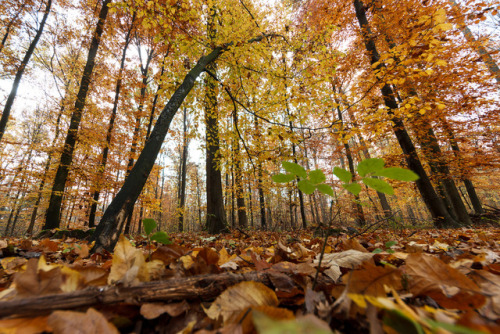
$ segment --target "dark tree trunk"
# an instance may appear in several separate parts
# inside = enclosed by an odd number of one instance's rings
[[[263,186],[263,178],[262,163],[260,157],[260,144],[261,143],[257,142],[257,150],[258,148],[257,157],[257,186],[259,201],[260,216],[261,224],[261,228],[265,230],[267,228],[266,215],[266,210],[264,193]],[[258,119],[254,114],[254,129],[258,134],[260,129]]]
[[[189,141],[187,131],[188,131],[187,116],[187,108],[184,108],[183,113],[183,143],[181,155],[180,167],[179,194],[179,217],[178,228],[179,232],[183,232],[185,204],[186,190],[187,163],[188,157],[188,149]]]
[[[237,209],[238,217],[238,226],[241,228],[246,228],[248,225],[248,221],[245,202],[244,194],[243,189],[244,189],[242,172],[241,168],[240,153],[239,138],[235,136],[234,151],[234,169],[236,200]],[[238,118],[236,110],[234,110],[233,115],[233,120],[236,129],[238,126]]]
[[[99,14],[99,17],[95,32],[92,39],[86,64],[77,96],[74,110],[72,114],[63,150],[58,168],[56,174],[52,189],[51,196],[46,214],[46,220],[43,229],[51,229],[60,227],[60,212],[63,195],[70,167],[72,163],[77,137],[78,131],[82,116],[93,70],[104,26],[108,12],[108,5],[112,0],[104,0],[102,7]]]
[[[466,175],[466,170],[460,165],[460,177],[464,184],[468,195],[473,207],[475,214],[483,214],[484,212],[481,202],[477,194],[474,186],[472,182]],[[460,160],[460,149],[456,139],[449,125],[444,119],[443,121],[443,125],[448,138],[450,142],[451,147],[455,157]]]
[[[217,94],[218,92],[216,79],[207,74],[204,79],[205,91],[205,99],[204,103],[206,130],[206,178],[207,210],[206,225],[208,232],[213,234],[222,232],[226,227],[226,221],[222,188],[222,179],[218,156],[219,152],[219,140]],[[207,27],[208,36],[210,40],[214,40],[216,35],[216,19],[215,8],[211,8],[209,15]],[[217,69],[215,63],[211,62],[206,67],[211,73],[216,74]]]
[[[101,184],[106,166],[109,152],[109,147],[111,146],[112,134],[117,113],[117,110],[122,82],[122,75],[125,64],[126,54],[130,41],[136,15],[134,11],[129,29],[128,30],[125,38],[125,42],[123,48],[118,77],[115,88],[115,93],[112,111],[108,125],[106,137],[106,142],[101,155],[101,160],[99,164],[98,171],[99,175],[95,184],[90,212],[88,220],[88,226],[92,229],[95,225],[95,217],[99,200],[102,184]]]
[[[381,90],[382,95],[385,105],[389,108],[388,112],[392,119],[393,128],[398,141],[402,149],[409,168],[419,175],[419,179],[416,183],[422,197],[434,220],[437,227],[445,227],[462,226],[451,217],[442,201],[436,193],[426,172],[421,163],[411,139],[401,119],[394,116],[394,111],[399,107],[393,91],[389,85],[385,84]],[[377,63],[375,70],[380,70],[384,65],[380,62],[380,56],[378,52],[370,29],[368,23],[363,3],[359,0],[354,0],[354,6],[359,23],[366,48],[370,55],[370,62],[372,65]]]
[[[153,58],[155,50],[151,49],[147,57],[145,66],[143,66],[141,54],[140,45],[138,45],[138,50],[139,56],[141,60],[141,70],[142,78],[139,101],[139,105],[136,114],[135,125],[132,139],[132,143],[127,167],[127,171],[125,175],[125,179],[127,178],[134,164],[139,138],[141,122],[146,97],[148,76],[150,63]],[[132,217],[134,210],[133,206],[126,223],[125,230],[125,234],[129,234],[130,230],[130,225],[132,221]]]
[[[45,23],[51,10],[52,0],[47,0],[47,2],[42,20],[34,38],[30,44],[28,49],[16,73],[12,87],[9,95],[5,104],[1,119],[0,120],[0,141],[1,141],[5,132],[10,113],[12,107],[17,94],[17,91],[23,75],[27,65],[32,55],[43,32]]]
[[[150,137],[146,142],[144,147],[129,175],[118,193],[107,208],[93,236],[93,240],[96,242],[92,250],[94,252],[99,252],[105,249],[111,251],[115,245],[123,229],[124,222],[131,211],[134,204],[141,192],[154,165],[156,159],[173,118],[178,109],[186,97],[194,86],[195,81],[208,64],[214,61],[222,52],[222,48],[218,47],[213,50],[210,54],[201,58],[191,71],[187,74],[182,83],[172,96],[167,104],[163,109],[153,129]]]
[[[364,226],[366,222],[363,209],[360,203],[360,199],[359,195],[355,195],[356,221],[357,225]],[[345,141],[344,135],[342,133],[341,137],[341,141],[344,142],[344,147],[346,152],[346,156],[348,163],[349,169],[354,178],[356,174],[356,172],[354,167],[354,163],[349,143]],[[343,118],[342,113],[339,106],[337,106],[337,114],[341,125],[343,128]]]

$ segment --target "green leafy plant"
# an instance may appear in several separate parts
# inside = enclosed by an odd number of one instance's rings
[[[172,244],[172,242],[168,234],[162,231],[158,231],[154,233],[153,234],[153,230],[157,227],[157,224],[155,220],[151,218],[145,218],[147,219],[143,219],[143,223],[144,229],[148,242],[149,256],[151,256],[151,252],[150,247],[151,241],[156,241],[160,243],[165,245]]]
[[[398,241],[389,241],[385,243],[386,252],[392,254],[396,252],[390,248],[398,243],[396,242]],[[376,248],[371,252],[377,254],[382,252],[384,251],[380,248]]]
[[[384,168],[385,163],[383,159],[375,158],[367,159],[360,162],[357,167],[357,171],[361,179],[360,181],[368,187],[385,194],[394,195],[394,189],[389,183],[376,177],[383,177],[395,180],[404,181],[414,181],[419,178],[417,174],[410,170],[402,168],[394,167]],[[291,162],[283,162],[282,165],[287,173],[280,173],[272,176],[273,181],[279,183],[286,183],[298,179],[297,187],[305,194],[311,194],[316,190],[333,197],[333,190],[331,186],[325,183],[326,178],[322,170],[318,169],[310,171],[295,163]],[[335,167],[333,173],[343,182],[342,187],[354,195],[358,196],[361,191],[361,186],[353,177],[352,173],[342,168]]]

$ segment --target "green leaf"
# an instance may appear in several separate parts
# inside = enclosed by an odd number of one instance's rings
[[[301,166],[295,163],[291,162],[285,162],[287,161],[283,162],[282,161],[282,165],[285,170],[290,173],[305,179],[307,178],[307,173],[305,169]]]
[[[274,182],[281,183],[287,183],[294,180],[296,176],[292,174],[288,174],[278,173],[280,174],[272,175],[272,179]]]
[[[313,183],[308,180],[300,180],[297,185],[300,190],[304,193],[310,195],[308,194],[312,194],[315,191],[316,187]]]
[[[363,177],[370,173],[374,173],[384,168],[384,161],[383,159],[373,158],[369,158],[371,159],[366,159],[360,162],[357,167],[357,172],[358,170],[359,175]]]
[[[389,241],[385,243],[385,247],[388,248],[389,248],[397,244],[397,241]]]
[[[143,224],[146,235],[150,235],[152,232],[157,226],[157,225],[154,219],[148,218],[144,219],[143,220]]]
[[[361,186],[357,183],[353,183],[349,184],[344,184],[342,185],[343,187],[344,188],[351,193],[356,196],[359,195],[359,194],[361,190]]]
[[[383,250],[379,248],[377,248],[373,250],[372,253],[377,254],[382,252]]]
[[[332,197],[334,197],[334,195],[333,188],[330,186],[326,184],[319,184],[315,186],[317,187],[317,189],[322,193],[328,195]]]
[[[461,334],[480,334],[485,332],[481,331],[480,331],[468,328],[460,325],[450,324],[429,319],[424,320],[433,327],[432,328],[436,333],[438,329],[444,329],[452,333]]]
[[[162,231],[158,231],[151,236],[151,240],[153,240],[166,245],[171,244],[172,242],[169,237],[166,233]]]
[[[336,175],[339,179],[345,183],[349,183],[350,182],[352,178],[352,174],[348,171],[344,169],[337,167],[335,167],[333,171],[334,175]]]
[[[305,333],[318,334],[330,334],[333,332],[328,328],[328,324],[312,315],[295,319],[287,320],[280,320],[269,317],[265,314],[255,310],[252,310],[252,316],[253,322],[259,334],[280,334],[284,333],[293,334],[301,334]]]
[[[389,168],[385,168],[376,172],[372,175],[379,176],[383,176],[392,179],[402,181],[415,181],[419,179],[419,176],[414,172],[410,170],[396,167],[393,167]]]
[[[322,170],[318,169],[314,170],[309,172],[309,179],[312,183],[317,184],[322,183],[326,181],[326,178]]]
[[[394,190],[391,185],[384,181],[379,179],[373,178],[366,178],[362,179],[362,182],[369,187],[381,193],[392,195],[394,194]]]

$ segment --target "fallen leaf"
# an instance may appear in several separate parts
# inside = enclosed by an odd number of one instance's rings
[[[167,304],[159,303],[146,303],[141,306],[140,312],[143,317],[147,319],[154,319],[165,313],[166,313],[172,317],[176,317],[190,309],[189,308],[189,304],[184,300],[182,302],[176,303]]]
[[[49,316],[47,322],[50,327],[52,327],[55,334],[62,333],[74,333],[77,331],[82,334],[92,334],[96,333],[109,334],[117,334],[119,333],[115,326],[107,321],[107,319],[99,312],[92,308],[89,308],[86,313],[70,311],[55,311]]]
[[[132,246],[128,239],[123,235],[121,235],[119,240],[114,249],[111,270],[108,279],[108,284],[121,283],[125,285],[131,285],[139,283],[141,281],[146,281],[144,272],[145,266],[145,261],[143,253],[139,250]]]
[[[484,304],[485,298],[481,293],[480,288],[466,276],[450,266],[435,257],[419,253],[415,253],[409,255],[406,261],[406,272],[410,277],[410,291],[416,296],[428,296],[435,300],[442,307],[462,310],[478,308]]]
[[[258,282],[246,281],[237,284],[225,290],[212,304],[209,309],[205,311],[208,317],[215,320],[222,317],[224,323],[227,323],[241,312],[249,307],[262,306],[277,306],[279,303],[275,292],[263,284]]]
[[[47,324],[47,316],[42,317],[28,318],[24,318],[10,319],[0,320],[0,333],[4,334],[13,334],[17,333],[28,334],[34,334],[48,332],[52,332],[52,328]]]
[[[401,283],[401,271],[397,268],[386,266],[387,267],[376,266],[370,263],[364,263],[362,267],[349,273],[344,280],[344,282],[349,282],[348,287],[348,293],[368,295],[377,297],[381,296],[386,296],[386,287],[398,290],[402,288]]]

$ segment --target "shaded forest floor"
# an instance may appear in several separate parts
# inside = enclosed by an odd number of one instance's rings
[[[324,246],[325,231],[302,231],[287,233],[236,230],[228,234],[210,236],[200,232],[172,234],[170,246],[150,243],[145,236],[121,237],[113,253],[90,254],[88,241],[70,237],[37,240],[18,238],[0,239],[1,256],[0,283],[0,333],[69,333],[78,328],[81,333],[260,333],[381,333],[385,332],[416,333],[500,333],[500,228],[489,225],[483,227],[448,230],[422,229],[380,229],[370,232],[349,234],[342,230],[334,230]]]

